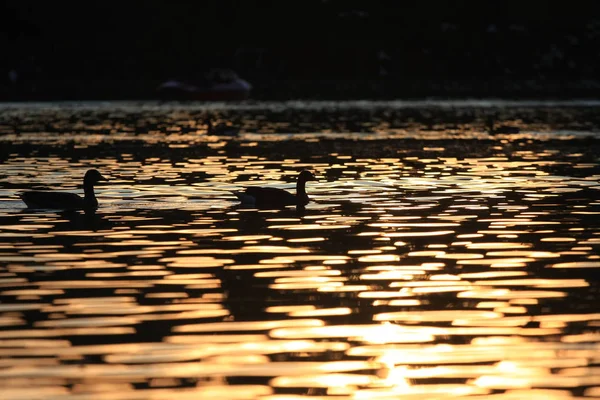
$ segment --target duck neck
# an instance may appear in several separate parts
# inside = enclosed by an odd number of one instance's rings
[[[93,184],[88,182],[84,182],[84,201],[88,204],[92,205],[93,206],[97,206],[97,200],[95,196],[94,188]]]
[[[303,180],[298,180],[296,185],[296,189],[297,197],[304,198],[306,197],[305,181]]]

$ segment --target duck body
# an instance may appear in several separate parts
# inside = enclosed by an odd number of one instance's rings
[[[305,183],[310,180],[317,180],[310,171],[302,171],[298,178],[296,188],[296,194],[293,194],[283,189],[268,187],[247,187],[244,191],[234,192],[242,204],[260,207],[284,207],[293,205],[302,207],[309,203],[310,199],[306,193],[305,187]]]
[[[242,192],[237,192],[235,193],[238,198],[243,204],[259,206],[278,206],[299,205],[297,204],[306,205],[309,201],[307,194],[304,199],[298,199],[297,196],[283,189],[262,187],[248,187]]]
[[[94,189],[94,184],[102,180],[107,181],[97,170],[93,169],[87,171],[84,180],[84,198],[74,193],[57,192],[53,191],[31,191],[22,193],[20,197],[28,208],[37,209],[62,209],[67,210],[90,209],[94,209],[98,207],[98,202],[95,196]]]
[[[86,202],[85,199],[74,193],[67,193],[48,191],[32,191],[23,193],[20,196],[28,208],[66,209],[72,209],[95,208],[99,205],[94,197],[94,201]]]

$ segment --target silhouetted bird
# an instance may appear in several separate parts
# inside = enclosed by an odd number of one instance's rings
[[[64,209],[68,210],[79,209],[92,209],[98,207],[98,202],[95,196],[94,189],[94,185],[99,181],[107,181],[107,179],[101,175],[99,171],[95,169],[89,169],[84,176],[84,196],[83,198],[76,194],[72,193],[49,191],[33,191],[25,192],[20,195],[21,198],[29,208],[56,209]]]
[[[235,136],[239,134],[240,128],[232,125],[229,125],[225,123],[220,123],[213,126],[212,119],[208,118],[204,121],[207,127],[207,134],[211,135],[224,136]]]
[[[306,193],[305,185],[307,181],[315,181],[316,179],[312,172],[303,169],[298,176],[296,187],[296,194],[293,194],[283,189],[266,187],[260,187],[256,186],[248,187],[243,191],[234,192],[242,204],[251,205],[258,207],[284,207],[290,205],[294,205],[302,207],[306,205],[311,200]]]
[[[488,131],[488,133],[492,135],[500,133],[501,134],[507,134],[518,133],[521,131],[518,127],[507,125],[500,125],[496,126],[496,115],[489,115],[486,120],[486,124]]]

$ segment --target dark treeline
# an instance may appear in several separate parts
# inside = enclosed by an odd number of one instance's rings
[[[137,80],[158,81],[172,77],[194,79],[211,67],[229,67],[253,82],[280,80],[453,79],[595,79],[600,61],[600,14],[594,12],[594,2],[512,1],[348,1],[341,0],[267,1],[222,0],[218,1],[60,1],[6,0],[0,8],[0,22],[4,28],[0,38],[3,54],[0,63],[1,81],[6,80],[10,70],[16,70],[21,78],[33,81],[70,80],[80,81]]]

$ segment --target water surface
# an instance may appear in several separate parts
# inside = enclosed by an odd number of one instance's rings
[[[600,397],[600,310],[598,300],[600,185],[598,104],[591,102],[520,103],[516,102],[452,102],[208,104],[107,103],[3,105],[0,120],[0,378],[1,399],[169,399],[177,398],[288,399],[332,397],[342,399],[431,399],[454,398],[493,399],[560,399]],[[94,166],[111,180],[95,189],[101,206],[95,213],[27,210],[17,196],[21,190],[49,188],[80,193],[83,173]],[[296,173],[308,167],[320,178],[306,187],[313,201],[304,209],[257,209],[240,206],[231,192],[255,183],[294,190]],[[206,133],[205,118],[213,118],[218,130]]]

